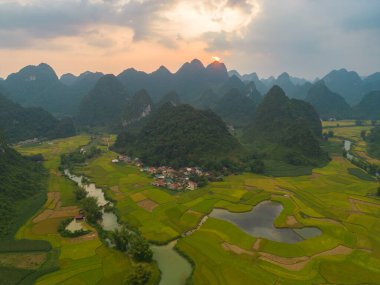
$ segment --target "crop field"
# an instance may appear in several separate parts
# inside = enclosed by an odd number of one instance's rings
[[[132,270],[134,265],[128,256],[115,250],[107,248],[99,239],[95,229],[90,227],[91,232],[87,235],[75,238],[62,238],[57,231],[59,222],[68,217],[73,217],[79,210],[74,197],[75,185],[59,173],[58,169],[61,154],[73,151],[79,147],[88,144],[89,140],[88,136],[83,135],[71,138],[46,142],[36,145],[19,147],[17,150],[24,154],[43,154],[45,159],[44,164],[50,173],[48,195],[47,200],[42,209],[23,226],[19,230],[16,236],[17,239],[25,239],[47,241],[51,244],[55,253],[55,265],[54,270],[46,271],[44,275],[40,274],[36,284],[122,284]],[[27,268],[33,260],[22,267],[10,267],[22,280],[31,268]],[[29,253],[4,253],[4,257],[8,257],[3,262],[10,266],[23,254]],[[44,264],[46,257],[39,252],[37,252],[27,260],[34,258]],[[155,270],[155,275],[152,279],[152,284],[157,278],[159,273]]]
[[[275,222],[276,227],[298,227],[313,226],[322,230],[322,235],[293,244],[287,244],[250,236],[235,226],[225,221],[210,217],[202,226],[191,235],[180,239],[175,247],[195,265],[191,279],[194,284],[366,284],[380,284],[380,200],[374,196],[379,184],[349,162],[338,155],[333,155],[331,162],[325,167],[313,169],[310,174],[296,177],[272,177],[247,173],[225,177],[224,181],[211,183],[203,188],[186,192],[175,192],[151,186],[152,179],[136,167],[121,163],[115,164],[110,162],[118,155],[108,150],[99,157],[92,160],[85,166],[77,168],[75,172],[82,173],[105,190],[108,196],[115,200],[118,213],[121,219],[138,227],[146,238],[155,243],[162,244],[179,237],[185,232],[195,227],[201,219],[215,208],[223,208],[233,212],[244,212],[250,210],[261,201],[268,200],[277,201],[285,207]]]

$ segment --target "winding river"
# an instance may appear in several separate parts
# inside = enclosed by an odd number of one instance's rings
[[[196,227],[182,234],[182,237],[189,236],[201,227],[207,220],[210,217],[224,220],[236,225],[245,232],[256,237],[260,237],[275,241],[289,243],[294,243],[320,235],[321,231],[317,228],[313,227],[308,227],[300,229],[282,228],[278,228],[274,227],[274,222],[284,208],[280,203],[269,201],[264,201],[255,206],[250,212],[235,213],[222,209],[214,209],[208,216],[204,216]],[[191,264],[174,249],[178,240],[174,240],[166,245],[161,246],[151,245],[154,260],[156,260],[161,273],[161,278],[160,285],[182,285],[186,284],[186,280],[191,276],[192,270]],[[82,183],[84,177],[73,175],[67,170],[63,171],[67,177],[76,183],[86,191],[88,196],[96,198],[99,206],[104,206],[111,202],[106,200],[103,190],[99,188],[93,183],[88,184]],[[103,212],[101,225],[105,231],[112,231],[120,227],[115,214],[111,212]]]

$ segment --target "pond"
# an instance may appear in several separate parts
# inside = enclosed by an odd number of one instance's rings
[[[77,176],[72,174],[67,170],[63,171],[67,177],[76,183],[80,187],[84,189],[87,193],[87,196],[96,198],[98,206],[102,207],[108,204],[112,204],[111,202],[107,201],[101,188],[97,188],[94,183],[88,184],[82,184],[83,176]],[[114,213],[110,212],[106,212],[102,209],[102,219],[101,224],[103,229],[107,231],[113,231],[121,226],[117,223],[117,217]]]
[[[191,276],[192,271],[192,267],[190,263],[176,251],[175,252],[174,247],[177,241],[173,241],[168,244],[163,246],[158,246],[152,245],[151,248],[153,252],[153,258],[157,261],[159,268],[161,272],[161,276],[160,285],[182,285],[186,284],[186,280]]]
[[[174,249],[174,247],[177,241],[174,241],[162,246],[150,245],[153,252],[153,259],[157,261],[158,266],[162,274],[160,282],[161,285],[185,285],[187,278],[191,277],[192,269],[191,264]],[[96,185],[92,183],[87,185],[87,184],[82,183],[84,177],[73,175],[67,170],[63,171],[67,177],[76,183],[86,191],[88,196],[96,198],[99,206],[104,206],[112,202],[107,201],[105,197],[102,189],[96,187]],[[111,212],[105,212],[103,208],[102,213],[102,218],[101,225],[104,230],[109,231],[113,231],[121,227],[117,220],[117,216]],[[106,241],[109,247],[113,247],[112,243],[107,239]],[[207,220],[207,216],[202,219],[199,226]]]
[[[280,203],[276,203],[271,201],[264,201],[255,206],[251,211],[242,213],[233,213],[223,209],[215,209],[211,212],[210,217],[221,219],[230,222],[238,227],[245,232],[255,237],[260,237],[279,242],[291,244],[299,242],[305,239],[311,238],[319,235],[322,233],[317,227],[307,227],[298,229],[284,228],[276,228],[274,225],[275,220],[280,214],[284,207]]]

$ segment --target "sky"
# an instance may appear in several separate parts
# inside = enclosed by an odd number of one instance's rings
[[[163,64],[174,73],[185,62],[197,58],[205,64],[212,62],[212,56],[220,57],[229,69],[237,69],[241,74],[257,72],[260,77],[277,76],[285,71],[292,75],[309,79],[321,77],[333,69],[345,68],[356,71],[361,75],[368,75],[380,70],[380,0],[186,0],[0,0],[0,77],[4,77],[30,64],[34,65],[44,62],[52,66],[59,75],[69,72],[77,75],[87,70],[118,74],[130,66],[150,73]]]

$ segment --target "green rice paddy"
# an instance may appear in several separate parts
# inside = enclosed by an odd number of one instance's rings
[[[117,213],[121,219],[139,228],[145,237],[156,244],[164,244],[179,238],[176,247],[194,266],[190,281],[194,284],[380,284],[380,200],[373,196],[380,184],[366,176],[357,168],[339,155],[333,155],[332,160],[327,166],[315,169],[300,176],[292,177],[258,175],[247,173],[225,177],[224,181],[212,183],[203,188],[186,192],[174,192],[153,187],[151,178],[136,167],[121,163],[115,164],[110,162],[118,155],[104,148],[102,155],[75,169],[75,173],[82,173],[98,186],[104,189],[107,196],[116,201]],[[55,249],[59,250],[59,270],[39,278],[37,284],[121,284],[132,270],[132,262],[126,255],[105,247],[98,238],[78,241],[60,237],[56,232],[56,219],[46,219],[40,227],[31,220],[19,230],[17,237],[49,241]],[[189,236],[181,238],[181,234],[197,226],[200,220],[215,208],[222,208],[234,212],[246,212],[265,199],[281,203],[284,209],[274,223],[278,227],[317,227],[322,231],[322,235],[293,244],[280,243],[250,236],[231,223],[210,217],[199,229]],[[74,206],[73,185],[58,174],[59,155],[88,142],[88,136],[77,137],[36,146],[26,146],[18,149],[24,153],[44,153],[48,159],[45,164],[52,174],[49,191],[60,192],[63,206]],[[333,131],[341,138],[357,138],[356,144],[360,143],[360,130],[354,127],[347,126]],[[326,148],[339,149],[340,139],[335,143],[333,139]],[[154,276],[152,283],[157,282],[158,272],[153,268]]]

